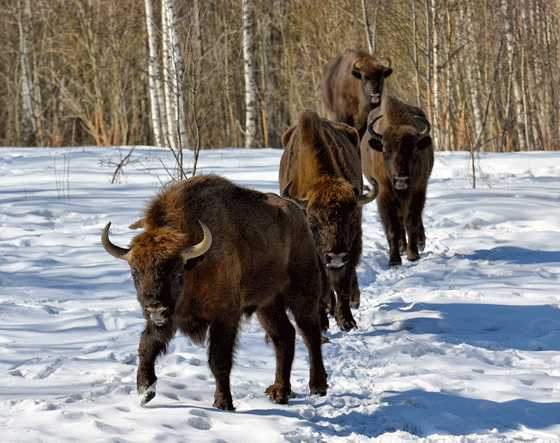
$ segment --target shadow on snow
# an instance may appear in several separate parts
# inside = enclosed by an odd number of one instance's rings
[[[369,335],[382,335],[404,331],[413,334],[437,334],[437,339],[453,344],[463,343],[492,350],[504,350],[511,349],[535,351],[560,351],[560,309],[549,305],[514,306],[510,305],[456,303],[447,304],[425,303],[407,304],[398,302],[381,305],[381,310],[386,311],[399,310],[401,315],[398,329],[393,328],[394,323],[377,326],[373,332],[365,333]],[[402,313],[410,314],[410,318],[402,319]]]

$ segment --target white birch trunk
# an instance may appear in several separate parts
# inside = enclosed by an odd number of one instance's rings
[[[433,107],[432,124],[433,129],[432,134],[435,149],[439,149],[439,145],[440,139],[439,135],[440,129],[440,107],[439,70],[438,64],[440,59],[439,30],[439,24],[437,19],[438,15],[436,0],[430,0],[431,30],[432,44],[431,48],[432,52],[431,62],[432,70],[432,74],[431,79]]]
[[[149,48],[149,61],[148,66],[149,88],[152,128],[154,134],[155,144],[158,146],[163,146],[164,142],[162,134],[162,125],[161,121],[163,108],[161,86],[160,69],[158,59],[157,43],[155,31],[155,24],[154,13],[152,5],[152,0],[145,0],[146,23],[147,29]]]
[[[167,0],[161,0],[162,39],[163,78],[163,84],[165,103],[165,119],[163,123],[164,131],[164,138],[166,143],[170,148],[175,149],[177,145],[175,123],[175,102],[173,88],[173,83],[174,79],[171,42],[169,26],[169,22]]]
[[[246,108],[245,117],[245,147],[256,147],[257,111],[256,82],[256,70],[253,27],[252,4],[252,0],[242,0],[243,22],[243,52],[245,80],[245,104]]]
[[[475,16],[470,9],[474,6],[467,3],[463,6],[467,9],[466,14],[462,15],[463,9],[461,9],[462,21],[466,23],[467,34],[465,38],[468,43],[466,48],[467,56],[466,70],[467,88],[467,94],[470,102],[473,115],[474,130],[473,144],[478,144],[482,141],[483,131],[480,88],[483,87],[478,69],[478,63],[476,51],[477,45],[474,30],[474,24]]]
[[[179,38],[177,30],[175,7],[175,0],[165,0],[167,8],[167,23],[169,38],[171,57],[170,73],[171,89],[173,93],[174,107],[174,123],[176,146],[182,149],[188,145],[187,137],[186,124],[185,103],[183,91],[183,75],[184,71]]]
[[[512,95],[513,103],[512,118],[514,139],[520,144],[524,142],[521,119],[523,112],[521,93],[515,62],[515,45],[513,25],[513,15],[512,4],[507,0],[502,0],[501,7],[505,18],[504,25],[506,49],[511,79]],[[521,146],[517,146],[517,148],[521,148]]]
[[[370,26],[369,19],[367,11],[366,0],[362,0],[362,7],[363,19],[365,30],[368,46],[368,52],[373,55],[375,51],[375,36],[372,32]]]
[[[35,144],[37,137],[37,126],[36,115],[34,111],[34,91],[29,52],[29,45],[31,11],[29,1],[25,4],[20,0],[19,4],[18,19],[19,45],[21,72],[20,85],[21,83],[22,107],[22,138],[25,144]]]

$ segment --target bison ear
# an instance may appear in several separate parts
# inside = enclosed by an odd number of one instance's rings
[[[373,137],[371,137],[368,141],[370,147],[375,150],[381,152],[383,151],[383,145],[382,141],[377,138]]]
[[[383,73],[383,75],[385,78],[391,75],[393,71],[391,68],[384,68]]]
[[[432,140],[430,136],[429,135],[425,135],[425,136],[419,139],[417,143],[417,149],[419,150],[423,150],[430,146],[432,144]]]
[[[362,79],[362,75],[361,72],[354,68],[353,67],[352,72],[351,70],[353,76],[360,80]]]
[[[285,131],[282,136],[282,142],[283,148],[286,148],[287,145],[291,137],[291,136],[295,129],[295,126],[293,126]]]

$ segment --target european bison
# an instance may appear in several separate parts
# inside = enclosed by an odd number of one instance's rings
[[[371,112],[368,118],[368,130],[361,142],[362,168],[366,178],[379,184],[378,208],[389,246],[390,265],[401,265],[400,248],[406,250],[407,258],[412,261],[419,260],[419,249],[423,251],[425,244],[425,235],[422,214],[425,202],[428,182],[434,163],[434,151],[430,134],[430,125],[423,111],[417,107],[406,104],[394,97],[386,96],[381,107]]]
[[[305,111],[300,116],[297,124],[286,131],[283,136],[284,151],[281,159],[279,175],[280,188],[283,196],[297,200],[304,208],[311,227],[314,232],[319,251],[327,268],[331,283],[337,295],[335,318],[341,329],[348,330],[356,326],[350,307],[350,300],[354,306],[359,306],[359,289],[355,270],[360,258],[362,247],[362,206],[375,199],[377,189],[362,196],[363,183],[358,145],[359,138],[355,129],[345,124],[333,122],[320,118],[315,112]]]
[[[325,104],[329,113],[329,118],[352,126],[358,130],[361,138],[365,132],[368,113],[380,105],[383,91],[384,79],[391,75],[392,71],[389,58],[384,62],[364,51],[353,49],[346,49],[343,53],[328,62],[324,68],[323,77],[323,95]]]
[[[201,176],[180,182],[166,189],[148,206],[143,220],[136,224],[144,227],[144,232],[134,237],[128,250],[117,246],[109,241],[109,222],[102,233],[102,244],[109,254],[128,262],[146,322],[140,341],[137,386],[141,404],[149,402],[155,395],[156,376],[154,366],[157,356],[163,353],[177,330],[181,331],[195,342],[201,344],[209,331],[209,365],[216,382],[214,407],[227,410],[234,410],[230,388],[230,374],[235,343],[240,319],[254,312],[274,345],[276,353],[276,374],[274,383],[265,392],[276,403],[286,403],[290,394],[290,374],[294,353],[295,331],[286,314],[286,308],[291,311],[308,349],[310,362],[310,394],[325,395],[327,390],[326,376],[321,354],[320,297],[329,295],[328,280],[314,246],[313,237],[303,214],[296,204],[278,196],[241,188],[218,176]]]

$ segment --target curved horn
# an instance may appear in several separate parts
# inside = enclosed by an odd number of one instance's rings
[[[363,68],[363,63],[360,59],[356,59],[353,63],[351,68],[359,71]]]
[[[212,236],[211,232],[207,226],[199,220],[199,222],[203,231],[203,237],[202,241],[196,244],[185,249],[181,254],[184,263],[191,259],[201,256],[207,252],[210,248],[212,244]]]
[[[385,67],[390,68],[391,68],[392,64],[391,58],[390,58],[386,56],[380,58],[380,62],[385,62]]]
[[[116,258],[128,261],[129,257],[130,249],[126,249],[115,245],[109,240],[109,230],[111,225],[110,221],[105,227],[102,232],[101,238],[101,242],[105,250],[111,255]]]
[[[365,194],[361,195],[358,199],[358,205],[361,207],[371,202],[376,199],[377,196],[379,191],[379,187],[377,181],[374,179],[372,179],[373,190],[371,190]]]
[[[368,131],[372,136],[381,140],[382,139],[382,135],[381,135],[376,132],[375,133],[374,127],[375,123],[384,115],[381,114],[375,118],[374,119],[371,124],[367,126]]]
[[[430,123],[426,119],[421,116],[417,115],[414,116],[414,117],[421,120],[421,121],[425,123],[425,125],[424,129],[420,132],[419,137],[423,137],[429,134],[429,133],[431,129]]]

